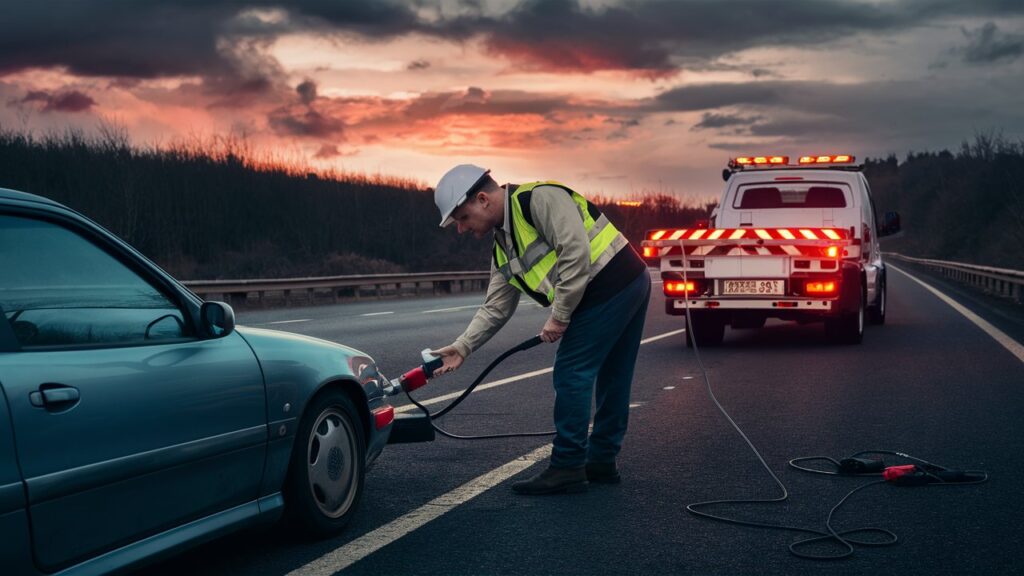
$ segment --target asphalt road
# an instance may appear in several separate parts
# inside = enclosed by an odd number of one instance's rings
[[[721,506],[717,511],[750,520],[824,529],[825,517],[841,497],[868,480],[810,475],[788,468],[789,458],[824,454],[839,459],[859,450],[878,449],[902,451],[948,467],[987,470],[992,480],[977,486],[910,488],[876,485],[856,493],[834,517],[837,530],[876,525],[898,534],[898,544],[882,547],[860,547],[847,559],[827,563],[796,558],[786,548],[801,534],[730,525],[697,518],[685,512],[687,503],[714,499],[778,497],[779,491],[746,445],[711,402],[695,354],[684,347],[681,318],[664,315],[659,283],[655,285],[633,387],[630,428],[619,462],[624,482],[617,486],[592,485],[586,494],[526,498],[512,493],[508,485],[543,469],[546,439],[457,441],[441,438],[430,444],[389,446],[369,473],[360,513],[344,534],[329,540],[307,543],[279,530],[241,533],[198,548],[139,574],[333,574],[505,574],[765,574],[828,573],[994,574],[1019,572],[1024,502],[1018,491],[1024,472],[1024,362],[959,312],[901,272],[890,274],[888,324],[869,328],[861,346],[827,345],[821,326],[774,322],[759,331],[727,331],[725,346],[700,351],[714,393],[788,488],[790,499],[779,504]],[[408,299],[240,313],[239,323],[287,330],[340,342],[370,353],[389,376],[417,365],[420,349],[447,344],[464,329],[482,295]],[[546,372],[477,392],[442,422],[450,430],[466,434],[550,429],[553,394]],[[433,381],[416,396],[429,399],[461,390],[499,353],[538,332],[547,312],[525,301],[510,324],[454,374]],[[1021,341],[1024,319],[1020,306],[993,304],[934,282],[970,310]],[[512,357],[486,380],[492,382],[551,367],[555,346],[546,345]],[[476,479],[477,495],[467,500],[466,483]],[[822,545],[819,553],[837,553],[840,549]]]

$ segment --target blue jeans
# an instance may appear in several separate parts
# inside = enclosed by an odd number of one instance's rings
[[[651,291],[650,274],[646,269],[622,291],[608,300],[574,314],[557,350],[553,374],[553,383],[556,394],[554,413],[556,432],[551,455],[551,467],[579,467],[588,462],[613,462],[621,447],[628,421],[631,384]],[[597,395],[593,431],[588,438],[592,398]]]

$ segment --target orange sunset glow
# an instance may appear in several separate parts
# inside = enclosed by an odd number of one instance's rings
[[[710,3],[687,0],[365,1],[344,2],[206,2],[198,5],[154,2],[43,2],[9,8],[0,28],[0,127],[42,134],[72,128],[95,132],[103,123],[124,129],[136,145],[156,146],[189,138],[231,135],[243,137],[256,150],[314,168],[395,176],[430,185],[453,163],[472,162],[490,167],[501,182],[557,178],[587,191],[617,198],[654,190],[698,199],[716,196],[725,161],[732,155],[853,153],[859,158],[954,147],[976,133],[997,131],[1012,139],[1024,135],[1024,118],[1017,103],[1024,84],[1024,7],[998,2],[952,3],[930,0],[756,2],[751,0]]]

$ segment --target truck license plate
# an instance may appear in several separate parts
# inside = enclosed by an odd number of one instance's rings
[[[784,280],[723,280],[723,295],[784,295]]]

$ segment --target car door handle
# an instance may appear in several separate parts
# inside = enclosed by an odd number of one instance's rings
[[[31,392],[29,396],[31,404],[38,407],[62,407],[69,403],[77,403],[80,399],[80,393],[78,389],[70,386],[52,385],[44,385],[37,391]]]

